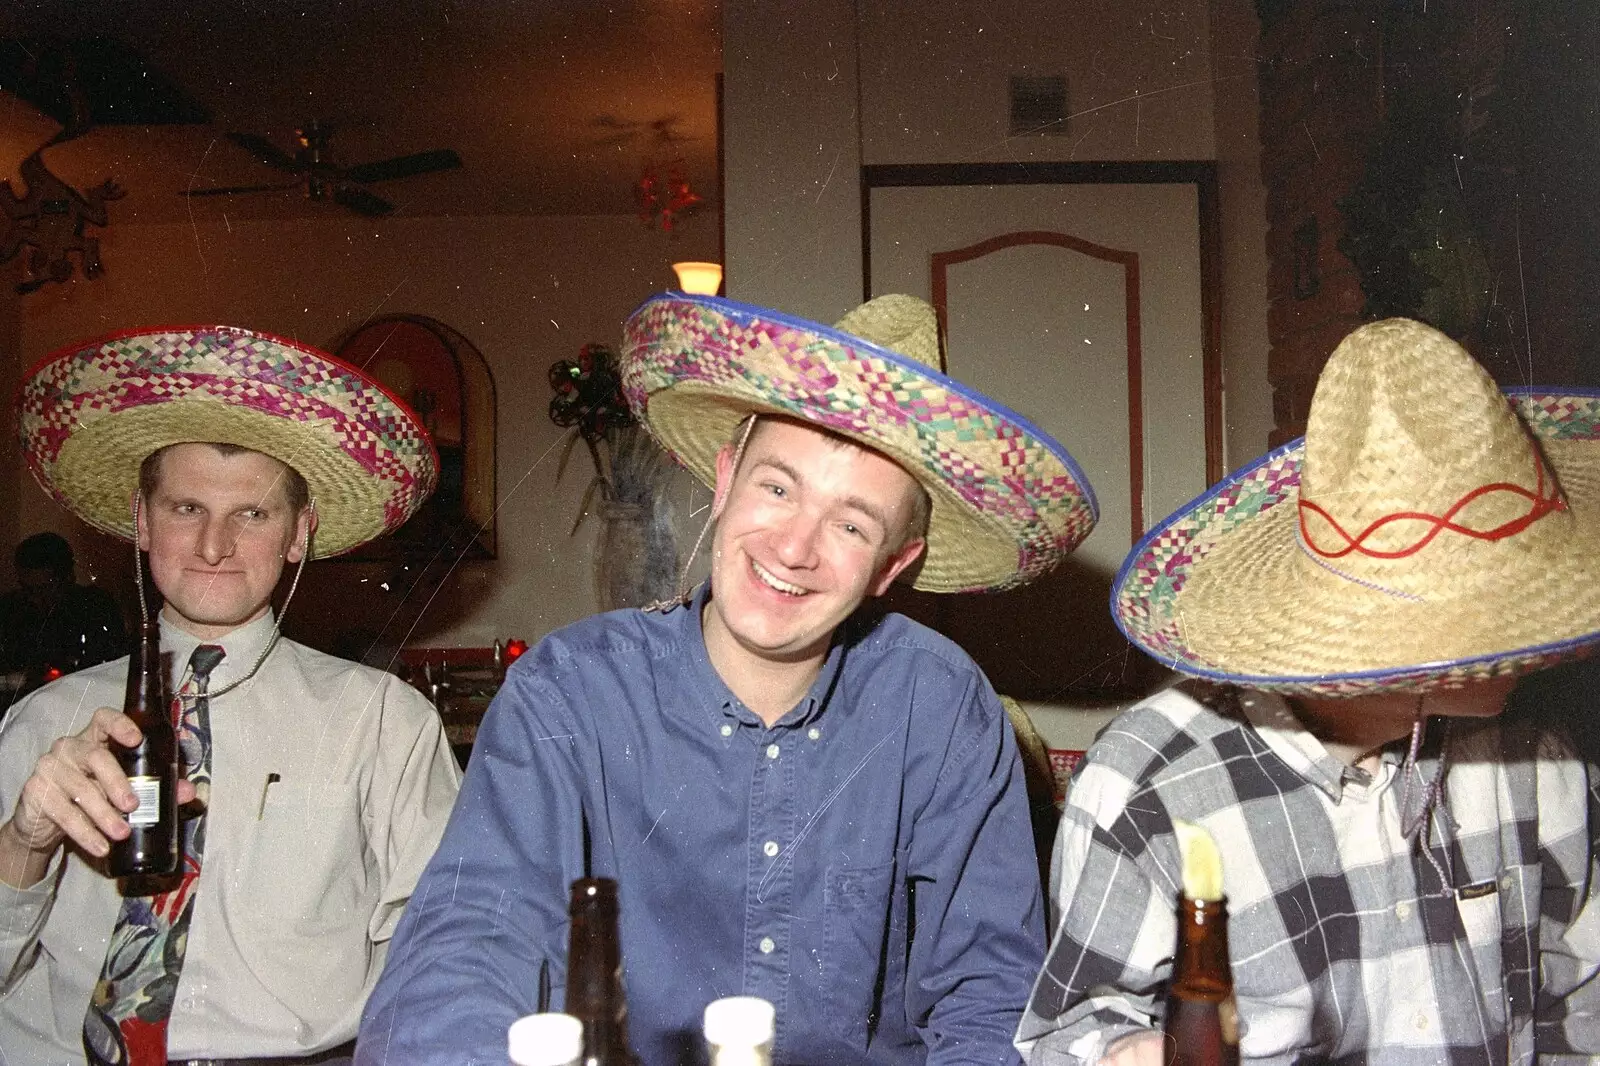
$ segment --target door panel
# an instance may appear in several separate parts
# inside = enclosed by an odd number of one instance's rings
[[[1022,414],[1063,443],[1084,469],[1096,491],[1102,517],[1094,533],[1062,568],[1028,588],[992,595],[945,597],[896,590],[891,605],[930,623],[963,645],[983,666],[998,690],[1029,699],[1087,703],[1137,696],[1162,675],[1117,634],[1107,608],[1110,583],[1128,550],[1148,526],[1202,491],[1221,458],[1207,445],[1219,414],[1217,389],[1209,386],[1200,190],[1195,183],[1047,184],[869,187],[867,209],[871,293],[909,292],[935,301],[946,329],[946,370]]]

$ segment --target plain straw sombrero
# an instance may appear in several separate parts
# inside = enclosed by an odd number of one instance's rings
[[[937,322],[932,306],[914,297],[890,295],[863,304],[833,328],[732,300],[673,293],[649,299],[626,324],[620,369],[630,404],[656,440],[708,485],[715,484],[715,456],[747,414],[761,412],[800,418],[893,457],[927,488],[932,502],[925,557],[912,586],[941,593],[1004,588],[1024,583],[1049,570],[1089,534],[1098,515],[1089,481],[1063,446],[1021,416],[940,373]]]
[[[1477,678],[1526,672],[1582,650],[1600,637],[1600,599],[1593,594],[1600,571],[1600,393],[1552,389],[1502,390],[1461,347],[1431,327],[1399,318],[1362,326],[1339,344],[1320,377],[1303,437],[1227,478],[1151,531],[1126,559],[1112,590],[1112,614],[1129,640],[1180,672],[1265,689],[1328,695],[1452,687]]]
[[[317,558],[340,554],[403,524],[434,488],[438,474],[438,456],[423,426],[408,408],[354,367],[297,342],[232,327],[208,326],[131,331],[69,346],[50,355],[25,376],[18,395],[22,446],[33,475],[47,492],[94,527],[130,541],[134,535],[130,506],[142,460],[158,449],[178,442],[231,443],[270,455],[301,473],[316,501],[319,521],[312,552]]]

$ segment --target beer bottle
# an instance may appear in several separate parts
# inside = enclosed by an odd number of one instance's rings
[[[582,1061],[583,1027],[578,1019],[563,1013],[537,1013],[520,1018],[508,1028],[508,1057],[513,1066],[580,1066]]]
[[[775,1009],[769,1001],[755,996],[735,996],[715,1000],[705,1008],[703,1022],[704,1035],[707,1043],[711,1066],[771,1066],[772,1043],[775,1033]]]
[[[1169,989],[1165,1025],[1165,1061],[1168,1066],[1237,1066],[1240,1061],[1238,1023],[1228,946],[1226,900],[1223,893],[1220,857],[1213,839],[1202,827],[1175,821],[1183,867],[1183,892],[1179,902],[1177,948]]]
[[[142,731],[141,741],[130,749],[117,746],[115,754],[140,804],[124,816],[130,831],[128,837],[111,843],[106,870],[115,877],[172,875],[178,871],[181,835],[176,810],[176,788],[179,772],[179,750],[174,726],[169,671],[171,655],[160,652],[159,623],[149,619],[143,624],[138,648],[130,655],[123,710]]]
[[[636,1066],[637,1060],[630,1048],[626,1034],[627,1009],[622,982],[622,964],[618,923],[617,883],[612,879],[586,878],[572,882],[569,908],[570,930],[564,1012],[579,1019],[584,1031],[582,1066]]]

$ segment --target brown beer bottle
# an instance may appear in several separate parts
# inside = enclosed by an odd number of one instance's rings
[[[172,655],[160,653],[159,623],[148,619],[142,627],[139,647],[130,656],[123,710],[143,732],[140,742],[132,748],[116,747],[116,755],[140,805],[124,816],[131,832],[124,840],[112,841],[107,861],[107,872],[116,877],[172,875],[178,871],[181,835],[176,809],[176,787],[179,774],[179,750],[174,726],[168,666]]]
[[[1199,827],[1177,822],[1180,851],[1183,855],[1184,891],[1179,901],[1177,947],[1169,989],[1165,1025],[1165,1061],[1168,1066],[1237,1066],[1240,1060],[1238,1023],[1228,946],[1226,901],[1222,891],[1220,857],[1211,836]]]
[[[569,900],[570,932],[564,1012],[579,1019],[584,1031],[582,1066],[636,1066],[638,1060],[627,1043],[627,1008],[622,982],[622,966],[618,919],[617,883],[613,879],[587,878],[572,882]]]

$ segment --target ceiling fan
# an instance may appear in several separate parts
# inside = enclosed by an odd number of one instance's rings
[[[363,187],[369,184],[462,167],[459,154],[451,149],[426,151],[348,167],[335,166],[328,153],[329,126],[311,119],[296,130],[296,147],[292,156],[262,136],[228,131],[227,138],[266,165],[295,176],[295,180],[286,182],[204,188],[184,190],[183,195],[192,197],[221,196],[303,188],[307,199],[318,201],[331,200],[367,217],[381,217],[394,211],[395,205]]]

